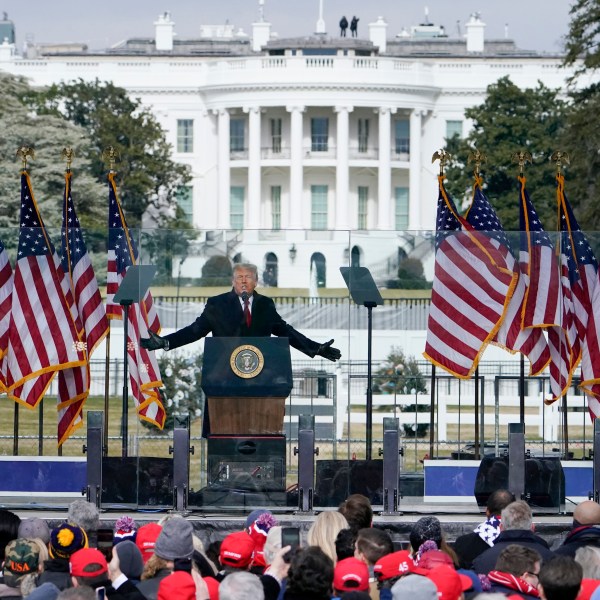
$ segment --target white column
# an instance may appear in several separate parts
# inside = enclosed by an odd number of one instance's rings
[[[249,160],[248,173],[248,198],[247,215],[245,220],[248,229],[259,229],[261,225],[260,221],[261,207],[261,151],[260,147],[261,139],[261,112],[260,107],[244,107],[244,111],[248,113],[249,117],[249,131],[248,156]]]
[[[382,107],[375,111],[379,116],[379,158],[378,181],[378,208],[377,229],[382,230],[388,230],[393,229],[391,203],[391,114],[396,110],[389,107]]]
[[[409,163],[409,210],[408,229],[413,230],[420,229],[420,209],[421,187],[421,142],[422,116],[424,112],[422,109],[414,109],[410,115],[410,146],[409,150],[410,154]]]
[[[289,218],[288,227],[292,229],[303,229],[302,216],[303,178],[303,119],[302,114],[305,109],[303,106],[293,106],[286,109],[291,113],[290,144],[290,186],[289,201],[290,205],[288,210]]]
[[[349,114],[353,109],[353,107],[343,106],[338,106],[334,108],[337,115],[337,154],[336,179],[335,230],[345,230],[349,228],[349,210],[350,206],[349,197]]]
[[[230,119],[230,115],[227,109],[220,109],[217,111],[218,119],[218,153],[217,162],[218,184],[217,211],[217,229],[229,229],[230,225]]]

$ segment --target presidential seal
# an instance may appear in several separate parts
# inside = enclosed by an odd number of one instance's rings
[[[264,357],[262,353],[256,346],[250,345],[243,345],[234,349],[230,358],[230,366],[234,373],[239,377],[248,379],[256,377],[262,370],[264,366]]]

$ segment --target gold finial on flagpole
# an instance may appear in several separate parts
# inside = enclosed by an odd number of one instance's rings
[[[437,160],[441,161],[440,162],[439,166],[440,168],[439,175],[442,176],[444,175],[444,169],[452,157],[453,156],[444,149],[440,149],[433,153],[432,158],[432,164]]]
[[[66,170],[70,172],[72,162],[74,157],[74,153],[73,149],[69,147],[65,147],[62,151],[61,155],[64,161],[65,159],[66,163]]]
[[[34,160],[35,156],[35,152],[33,148],[25,146],[21,146],[16,152],[16,156],[20,156],[22,163],[22,170],[27,171],[27,165],[28,157]]]
[[[512,163],[518,163],[519,167],[519,172],[520,176],[524,176],[524,168],[526,163],[532,164],[533,160],[532,161],[532,156],[530,152],[521,150],[521,151],[513,153],[512,158]]]
[[[102,157],[105,163],[108,163],[110,172],[114,172],[115,163],[120,159],[119,153],[113,146],[109,146],[102,152]]]
[[[556,163],[557,175],[561,175],[561,170],[563,165],[570,165],[570,161],[569,154],[559,150],[555,150],[550,157],[550,160]]]
[[[468,158],[468,164],[472,162],[476,163],[475,164],[474,173],[476,179],[479,179],[480,173],[480,169],[482,164],[487,162],[487,157],[488,156],[476,149],[469,153]]]

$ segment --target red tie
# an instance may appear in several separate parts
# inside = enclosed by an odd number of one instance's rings
[[[244,302],[244,315],[246,324],[248,328],[250,328],[252,319],[251,314],[249,307],[249,301],[247,298]]]

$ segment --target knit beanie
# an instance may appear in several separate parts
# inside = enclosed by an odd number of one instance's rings
[[[113,541],[113,546],[125,540],[129,540],[135,543],[137,531],[137,525],[132,517],[126,515],[119,518],[115,523]]]
[[[261,567],[267,566],[264,556],[264,548],[269,530],[278,523],[275,517],[269,512],[265,512],[259,516],[250,527],[249,534],[254,542],[254,552],[253,565]]]
[[[113,553],[116,552],[119,560],[119,567],[121,571],[129,580],[140,580],[144,565],[141,552],[134,542],[130,540],[124,540],[117,545],[113,550]]]
[[[442,535],[441,522],[435,517],[431,516],[427,516],[419,519],[413,526],[410,535],[410,542],[412,547],[415,551],[426,541],[430,540],[435,542],[439,549],[442,539]]]
[[[60,558],[67,559],[75,552],[83,548],[88,548],[88,540],[85,531],[77,525],[65,522],[52,530],[50,536],[49,553],[52,558]]]
[[[193,545],[193,528],[190,522],[180,517],[175,517],[165,522],[155,544],[154,553],[161,558],[168,560],[174,560],[180,558],[191,558],[194,550]]]
[[[41,539],[45,545],[48,545],[50,538],[50,530],[46,522],[42,519],[35,517],[23,519],[21,522],[18,529],[18,538],[35,539]]]

